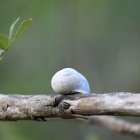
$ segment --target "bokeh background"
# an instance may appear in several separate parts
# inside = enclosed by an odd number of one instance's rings
[[[8,34],[9,28],[15,19],[20,16],[23,19],[32,17],[34,21],[21,37],[18,39],[11,49],[0,63],[0,92],[7,94],[15,93],[22,94],[54,94],[50,85],[51,77],[56,71],[65,67],[73,67],[85,75],[89,81],[92,92],[102,93],[107,92],[123,91],[134,92],[140,92],[140,1],[136,0],[56,0],[0,0],[0,32]],[[61,120],[55,119],[46,123],[29,121],[7,122],[0,122],[0,140],[42,140],[46,139],[61,140],[125,140],[137,140],[135,138],[118,134],[100,126],[92,126],[78,122],[74,120]],[[128,119],[139,122],[139,119],[125,117]]]

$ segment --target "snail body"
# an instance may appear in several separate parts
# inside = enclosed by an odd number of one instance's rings
[[[72,94],[79,93],[88,94],[90,93],[90,89],[89,84],[86,78],[80,73],[72,68],[65,68],[61,70],[57,72],[56,72],[52,78],[51,83],[51,85],[53,89],[56,93],[65,94],[63,95]]]

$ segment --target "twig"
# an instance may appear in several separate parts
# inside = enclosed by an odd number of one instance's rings
[[[96,116],[83,116],[79,117],[81,116],[78,117],[82,119],[82,120],[86,120],[86,122],[88,122],[90,124],[96,124],[105,126],[105,127],[110,129],[115,132],[122,133],[120,134],[125,134],[135,136],[140,136],[140,124],[131,123],[127,121],[120,119],[117,118],[112,116],[100,116],[94,115]]]

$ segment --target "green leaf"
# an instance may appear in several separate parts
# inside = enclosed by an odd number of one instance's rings
[[[15,31],[14,32],[15,28],[15,27],[20,18],[20,17],[15,20],[17,21],[13,21],[15,22],[11,25],[9,33],[9,47],[13,41],[13,39]]]
[[[26,28],[32,21],[32,19],[30,18],[22,21],[19,25],[18,27],[17,24],[20,19],[20,17],[16,19],[13,23],[10,28],[9,35],[9,36],[4,35],[0,34],[0,60],[2,59],[3,55],[3,53],[4,55],[6,51],[7,52],[12,43],[19,37],[19,34],[20,36],[22,32],[23,33]]]
[[[6,50],[0,49],[0,61],[2,58],[3,54],[5,51]]]
[[[0,49],[6,50],[8,48],[8,44],[9,40],[8,41],[8,36],[1,34],[0,35]]]
[[[18,37],[19,36],[23,33],[27,26],[28,27],[32,21],[32,18],[28,18],[30,19],[23,20],[19,26],[13,37],[13,43]]]
[[[17,18],[15,22],[11,25],[9,35],[9,46],[19,37],[21,33],[23,33],[27,26],[32,22],[32,18],[27,19],[22,21],[19,26],[19,28],[18,26],[15,30],[15,27],[18,22],[20,18]]]
[[[1,49],[0,50],[0,57],[3,53],[4,52],[6,51],[2,49]]]

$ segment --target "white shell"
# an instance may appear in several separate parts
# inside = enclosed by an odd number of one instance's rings
[[[79,93],[88,94],[90,93],[90,89],[89,84],[87,80],[82,74],[75,70],[71,68],[65,68],[61,70],[55,73],[56,74],[52,77],[51,84],[51,85],[54,91],[61,94],[70,94],[74,93],[73,94],[78,92]]]

